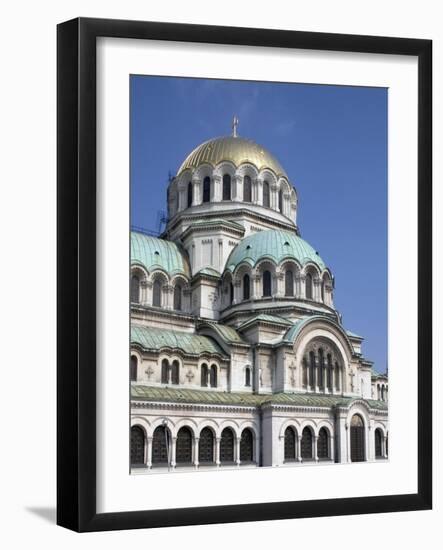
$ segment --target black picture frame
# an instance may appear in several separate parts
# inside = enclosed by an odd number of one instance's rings
[[[57,337],[58,345],[57,364],[57,524],[79,532],[312,517],[431,509],[432,505],[432,176],[432,44],[431,40],[332,34],[278,30],[100,19],[79,18],[59,24],[57,34],[58,59],[57,96],[57,179],[58,183],[57,216],[57,285]],[[418,489],[416,494],[235,505],[97,514],[96,509],[96,171],[96,41],[98,37],[126,38],[351,52],[409,55],[418,57],[418,385]]]

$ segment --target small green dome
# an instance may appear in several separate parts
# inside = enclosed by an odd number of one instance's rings
[[[294,233],[280,230],[267,230],[256,233],[245,238],[237,244],[231,253],[227,261],[226,268],[233,272],[237,266],[243,262],[248,263],[252,268],[262,259],[267,258],[278,264],[284,259],[296,259],[302,266],[313,261],[322,271],[326,266],[317,252],[305,241]]]
[[[141,265],[149,272],[157,269],[161,269],[171,275],[179,273],[190,276],[190,269],[188,259],[184,250],[174,242],[146,235],[135,231],[131,232],[131,265]]]

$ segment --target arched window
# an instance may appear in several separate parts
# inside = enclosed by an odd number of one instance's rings
[[[136,381],[137,379],[137,365],[138,363],[137,358],[135,355],[131,355],[130,360],[130,380],[132,381]]]
[[[305,426],[302,433],[301,446],[301,455],[302,459],[313,459],[312,450],[312,445],[313,439],[311,429]]]
[[[356,462],[365,461],[365,432],[364,423],[361,417],[356,413],[351,420],[351,431],[350,435],[351,445],[351,461]]]
[[[192,464],[192,447],[193,439],[191,430],[187,427],[183,427],[177,432],[176,449],[176,464]]]
[[[203,363],[201,366],[201,386],[203,387],[207,387],[208,385],[208,368],[207,364]]]
[[[170,446],[170,435],[168,430],[163,426],[158,426],[155,430],[153,435],[152,444],[152,464],[168,464],[168,458]]]
[[[386,435],[385,446],[385,451],[387,457],[389,453],[388,448],[388,434]]]
[[[303,379],[303,386],[306,390],[308,386],[308,365],[306,359],[307,358],[303,358],[302,364],[303,368],[303,375],[302,373]]]
[[[381,387],[381,400],[384,401],[385,399],[385,388],[383,384]]]
[[[284,436],[284,461],[294,461],[296,458],[296,437],[294,429],[292,427],[288,427],[285,431]]]
[[[335,382],[336,390],[339,391],[340,391],[340,367],[338,363],[339,362],[335,362]]]
[[[221,434],[220,447],[220,463],[233,462],[234,460],[234,435],[233,431],[229,428],[225,428]]]
[[[319,459],[325,459],[330,458],[329,447],[329,436],[327,431],[324,427],[320,429],[318,438],[317,443],[317,455]]]
[[[306,298],[309,299],[313,299],[313,281],[312,276],[309,272],[306,276],[306,283],[305,281],[306,289]]]
[[[203,183],[203,198],[202,203],[210,202],[210,201],[211,182],[209,177],[205,177]]]
[[[231,282],[229,287],[230,297],[230,304],[232,304],[234,299],[234,288],[232,282]]]
[[[240,443],[240,462],[253,462],[253,435],[252,431],[248,428],[247,428],[242,431]]]
[[[332,358],[331,354],[327,354],[327,384],[328,390],[331,394],[333,390],[333,386],[332,382],[333,376],[332,377],[333,371]]]
[[[246,202],[251,202],[252,200],[252,187],[251,180],[250,176],[246,175],[244,178],[243,183],[243,201]]]
[[[271,272],[267,270],[266,269],[263,273],[263,297],[267,297],[272,295],[271,280]]]
[[[263,186],[263,206],[268,207],[270,207],[270,187],[268,181],[264,181]]]
[[[375,431],[375,454],[376,458],[381,458],[382,456],[382,434],[381,430],[377,428]]]
[[[292,270],[287,269],[285,273],[285,296],[291,297],[294,296],[294,279]]]
[[[178,283],[174,288],[174,310],[181,311],[182,309],[182,286]]]
[[[172,384],[178,385],[179,383],[179,362],[176,360],[174,360],[172,364],[171,375],[171,380]]]
[[[325,301],[325,284],[323,280],[321,283],[321,299],[324,304]]]
[[[381,396],[380,385],[377,385],[377,399],[380,400],[381,400]]]
[[[322,348],[319,348],[318,353],[319,358],[318,379],[318,385],[320,389],[324,389],[324,353]]]
[[[167,360],[168,359],[163,359],[162,363],[161,374],[161,383],[166,384],[170,383],[169,382],[169,364]]]
[[[245,274],[243,278],[243,300],[249,300],[250,298],[250,278],[248,274]]]
[[[278,202],[279,210],[282,214],[283,212],[283,191],[281,188],[279,191],[278,198]]]
[[[211,429],[206,427],[202,429],[200,433],[199,440],[199,463],[210,463],[214,462],[214,439],[213,434]]]
[[[134,303],[139,303],[140,301],[140,279],[138,275],[134,274],[133,274],[131,278],[131,302]]]
[[[222,200],[231,200],[231,176],[227,174],[226,173],[223,177],[223,185],[222,196]]]
[[[210,387],[217,387],[217,368],[215,364],[211,365],[209,374],[210,376]]]
[[[310,361],[309,368],[309,384],[312,390],[313,389],[315,388],[315,355],[313,351],[312,350],[309,354]]]
[[[187,207],[191,207],[192,206],[193,198],[193,185],[191,180],[188,184],[187,189]]]
[[[248,366],[245,370],[245,386],[251,386],[251,370]]]
[[[132,426],[131,429],[131,465],[140,465],[145,463],[144,456],[145,438],[144,433],[142,428],[138,426]]]
[[[162,285],[161,280],[157,278],[155,280],[153,284],[153,300],[152,302],[154,307],[161,307],[162,303]]]

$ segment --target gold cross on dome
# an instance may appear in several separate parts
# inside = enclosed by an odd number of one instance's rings
[[[235,115],[234,115],[232,123],[233,137],[237,137],[237,129],[239,124],[239,120],[237,116]]]

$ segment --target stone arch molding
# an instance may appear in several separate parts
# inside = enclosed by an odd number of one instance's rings
[[[344,366],[348,367],[353,358],[353,348],[347,336],[339,326],[332,322],[325,319],[319,319],[317,318],[307,322],[300,331],[294,342],[294,349],[299,360],[300,364],[303,356],[306,345],[315,338],[330,340],[337,347],[341,354],[344,361]]]
[[[294,344],[294,351],[296,355],[296,362],[298,373],[303,373],[303,359],[310,346],[318,341],[318,347],[322,347],[321,342],[324,342],[324,347],[328,346],[334,350],[341,360],[342,380],[341,392],[349,392],[351,387],[348,377],[348,372],[353,360],[353,350],[348,338],[339,327],[326,320],[314,320],[306,324],[295,339]]]
[[[285,432],[288,427],[290,427],[294,429],[297,436],[300,437],[301,435],[301,427],[300,423],[298,419],[292,418],[294,419],[288,419],[283,422],[280,428],[279,435],[280,439],[284,438]]]

